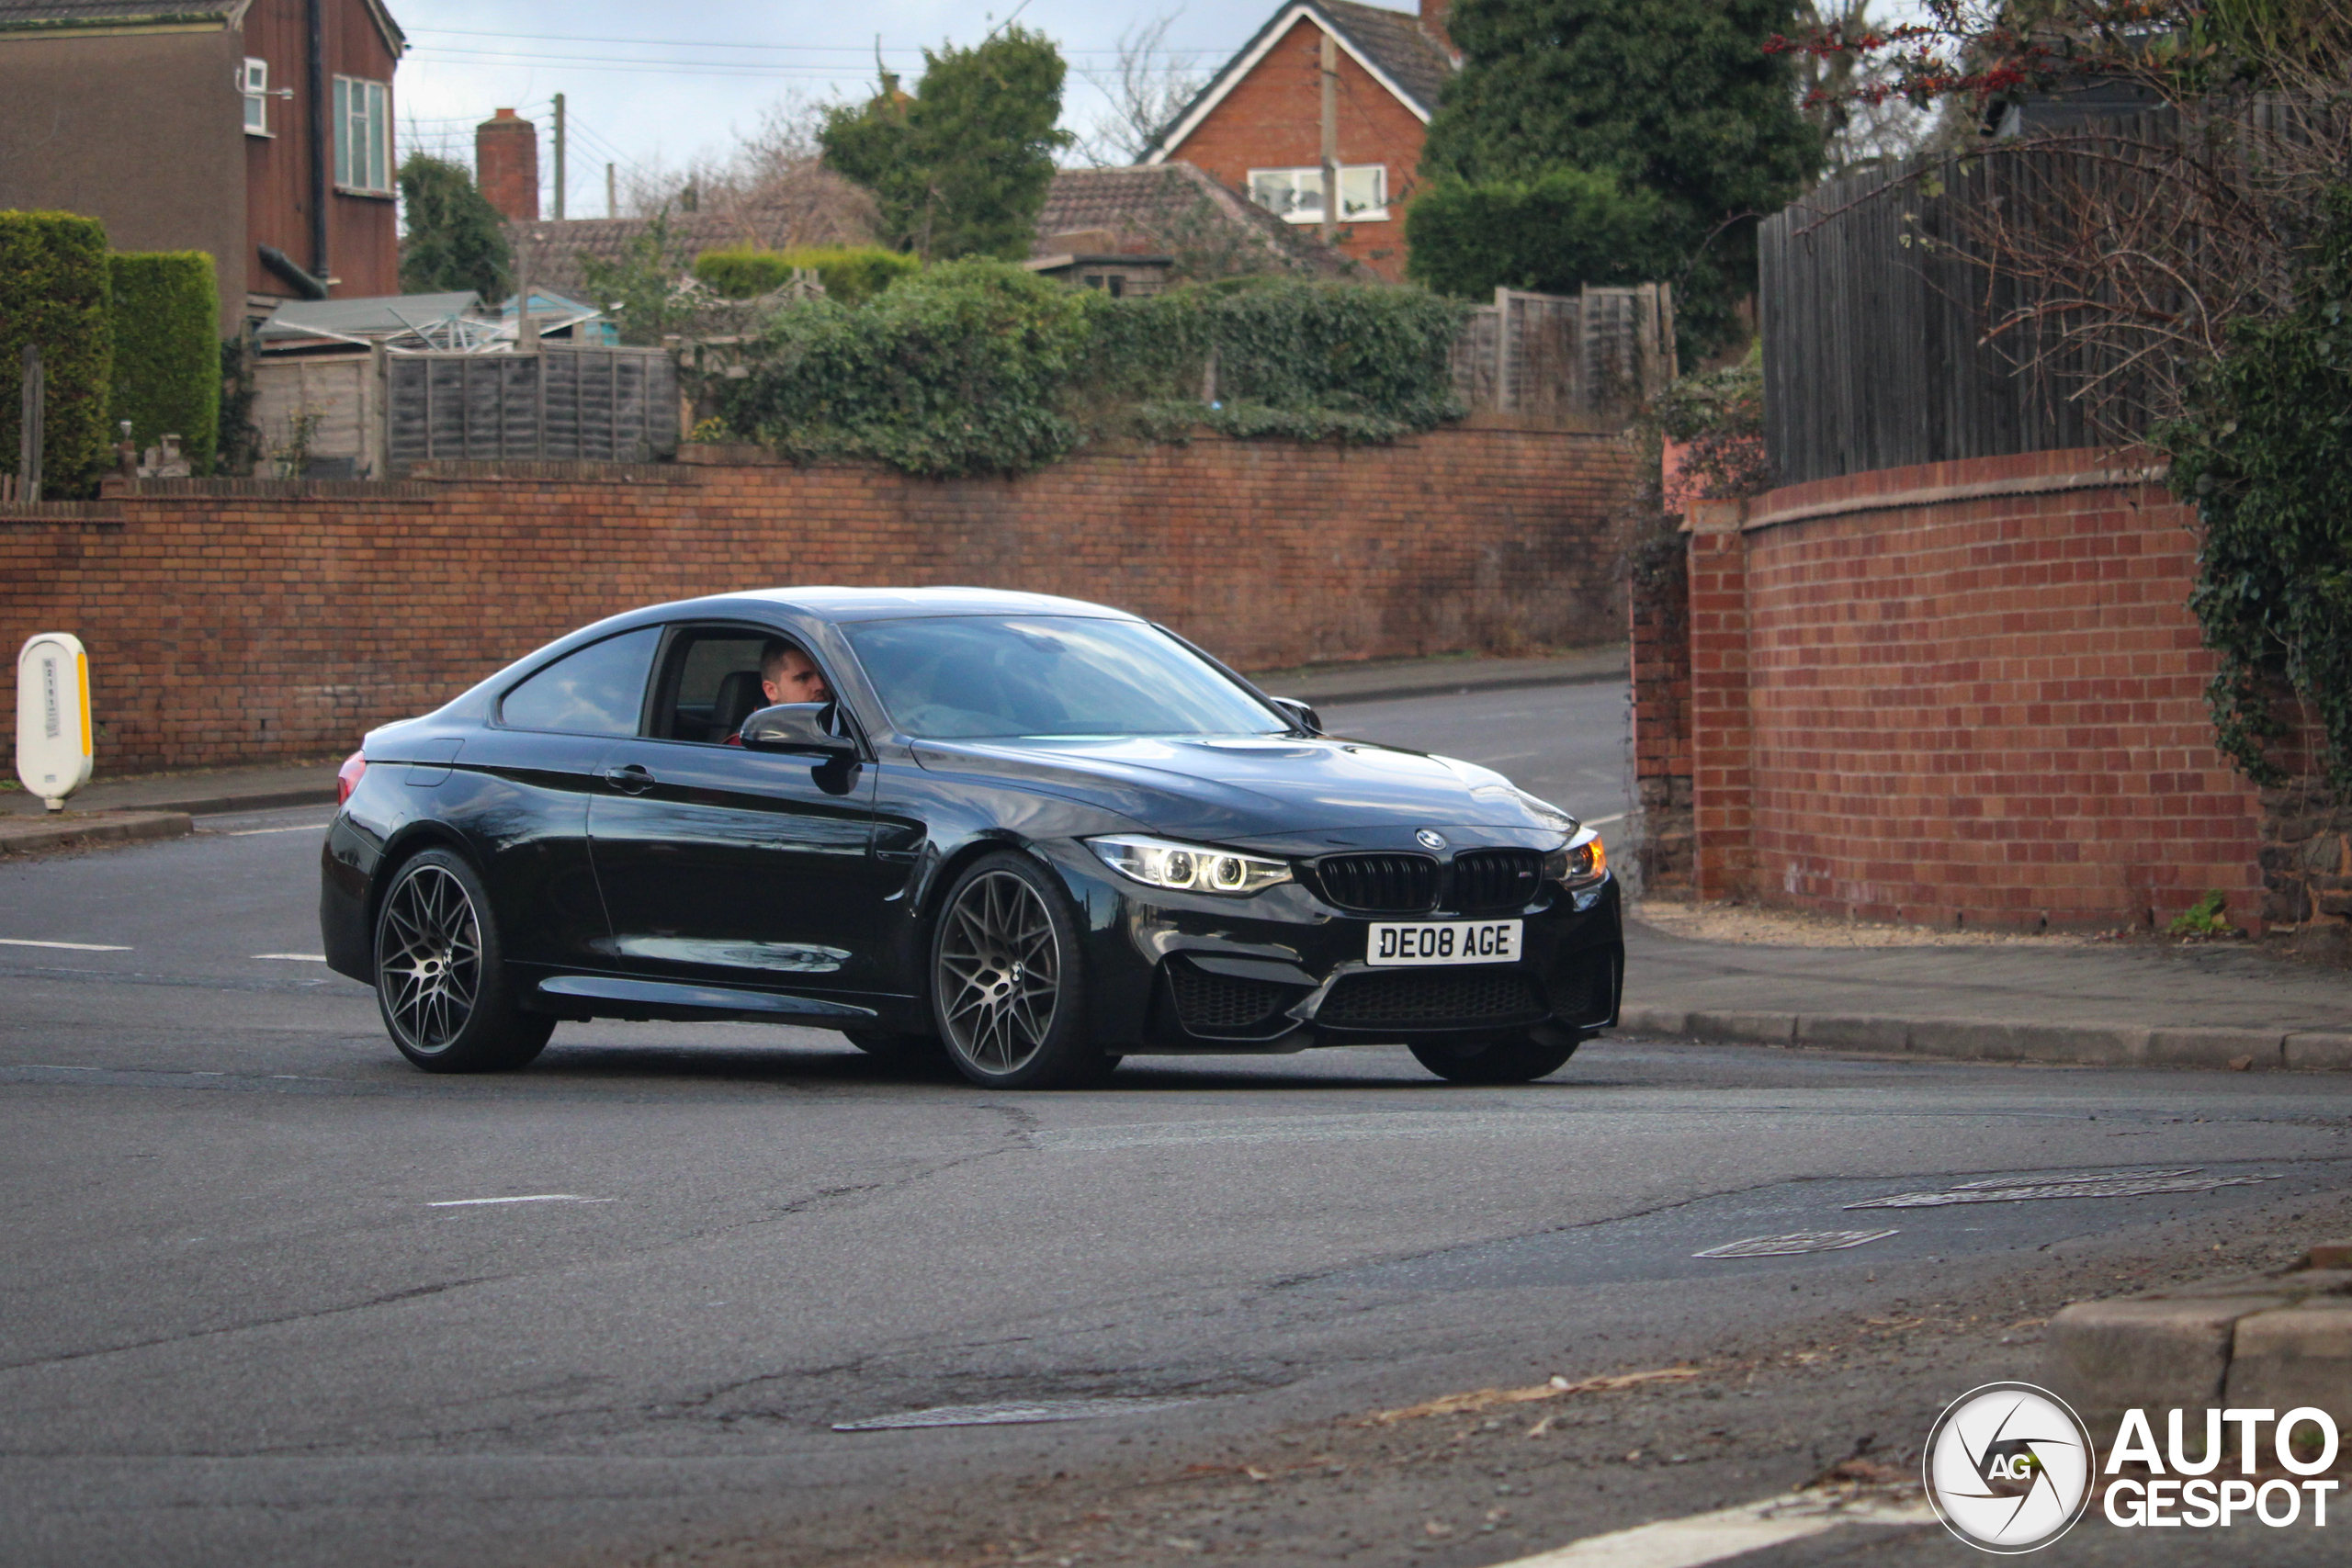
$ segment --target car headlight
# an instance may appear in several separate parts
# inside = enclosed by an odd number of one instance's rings
[[[1546,861],[1546,877],[1571,888],[1590,886],[1605,878],[1608,869],[1605,849],[1596,829],[1585,829],[1577,833],[1565,847],[1551,852]]]
[[[1243,896],[1292,879],[1291,868],[1285,862],[1141,836],[1109,836],[1084,840],[1107,866],[1130,879],[1159,889]]]

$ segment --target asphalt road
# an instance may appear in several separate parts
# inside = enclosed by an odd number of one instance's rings
[[[1499,1091],[1443,1087],[1398,1050],[1128,1063],[1104,1090],[1028,1096],[894,1076],[824,1033],[749,1025],[566,1025],[529,1072],[479,1080],[415,1074],[384,1043],[369,994],[313,963],[318,809],[213,820],[193,840],[0,867],[0,1562],[17,1565],[898,1562],[922,1557],[1044,1494],[1298,1439],[1280,1436],[1456,1390],[1690,1364],[1751,1365],[1748,1385],[1704,1389],[1708,1452],[1617,1464],[1607,1410],[1585,1437],[1613,1453],[1517,1478],[1528,1454],[1379,1461],[1262,1523],[1246,1500],[1091,1551],[1170,1561],[1227,1547],[1257,1560],[1489,1563],[1590,1532],[1773,1494],[1848,1451],[1867,1420],[1894,1450],[1987,1366],[2031,1378],[2039,1352],[1978,1329],[2125,1267],[2157,1269],[2346,1211],[2352,1084],[2331,1078],[1917,1066],[1602,1040],[1546,1083]],[[1489,761],[1588,818],[1623,811],[1623,688],[1587,686],[1335,708],[1330,727]],[[1845,1205],[1986,1179],[2165,1168],[2200,1169],[2230,1185],[2143,1198],[1853,1210]],[[1911,1323],[1943,1324],[1972,1356],[1831,1374],[1792,1345],[1829,1321]],[[834,1426],[950,1406],[1111,1401],[1058,1423],[836,1432]],[[1756,1236],[1829,1229],[1895,1234],[1815,1256],[1702,1259],[1692,1254]],[[1905,1564],[1965,1556],[1932,1534],[1858,1532],[1839,1550]],[[2145,1562],[2154,1547],[2115,1531],[2074,1541],[2064,1561]],[[2305,1537],[2230,1542],[2244,1561],[2304,1561]]]

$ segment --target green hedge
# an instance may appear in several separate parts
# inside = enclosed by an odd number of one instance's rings
[[[870,301],[899,279],[921,272],[922,264],[911,255],[876,246],[834,247],[797,247],[777,251],[753,245],[705,252],[692,268],[697,278],[721,294],[733,299],[752,299],[773,291],[789,281],[796,268],[814,270],[829,299],[851,307]]]
[[[168,433],[177,434],[195,475],[209,473],[214,459],[221,390],[221,355],[217,329],[219,304],[213,259],[202,252],[116,254],[109,258],[112,283],[113,367],[109,425],[118,434],[120,421],[130,421],[133,439],[142,450]]]
[[[934,266],[856,310],[830,299],[779,310],[758,344],[749,377],[722,386],[722,414],[729,427],[800,460],[863,457],[921,474],[1018,472],[1062,457],[1087,439],[1125,436],[1176,440],[1201,424],[1236,436],[1377,442],[1464,413],[1452,389],[1449,355],[1466,308],[1418,289],[1268,279],[1190,287],[1154,296],[1117,299],[1046,280],[1005,263],[976,260]]]
[[[111,385],[111,336],[108,314],[108,271],[105,229],[97,220],[70,213],[0,211],[0,471],[16,472],[19,444],[21,348],[29,342],[40,348],[46,374],[43,457],[44,493],[52,499],[88,494],[107,462],[107,405]]]

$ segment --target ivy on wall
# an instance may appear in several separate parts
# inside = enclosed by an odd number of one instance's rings
[[[2169,482],[2176,495],[2197,507],[2205,535],[2190,604],[2221,663],[2209,693],[2221,746],[2256,782],[2274,785],[2286,782],[2271,749],[2290,734],[2278,701],[2282,685],[2316,715],[2327,745],[2330,773],[2339,788],[2352,789],[2352,186],[2337,186],[2323,203],[2323,224],[2296,277],[2295,308],[2278,321],[2238,322],[2223,353],[2199,375],[2186,416],[2160,429],[2154,440],[2172,459]]]

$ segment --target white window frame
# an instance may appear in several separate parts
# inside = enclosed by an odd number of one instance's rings
[[[338,74],[333,78],[331,119],[333,131],[335,188],[340,192],[390,197],[393,155],[390,84]]]
[[[1318,166],[1252,169],[1248,172],[1250,199],[1293,224],[1319,224],[1322,220],[1322,168]],[[1377,221],[1388,219],[1385,164],[1342,165],[1339,169],[1341,222]],[[1371,202],[1351,208],[1349,196],[1350,175],[1369,176]]]
[[[243,102],[243,129],[246,134],[266,137],[275,135],[269,127],[268,102],[270,96],[267,61],[247,56],[243,61],[237,74],[238,87]]]

